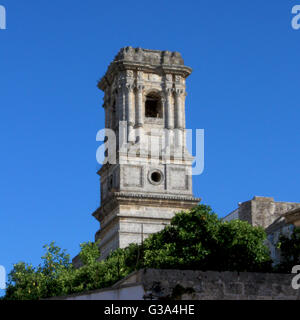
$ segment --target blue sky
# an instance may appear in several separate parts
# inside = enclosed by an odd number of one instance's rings
[[[243,1],[232,0],[174,1],[99,1],[94,0],[10,1],[0,0],[7,10],[7,30],[0,30],[0,138],[1,146],[0,169],[0,214],[1,222],[0,245],[0,262],[9,272],[14,262],[23,261],[38,264],[43,253],[42,246],[54,240],[73,256],[78,252],[80,243],[94,239],[99,224],[90,214],[100,205],[96,155],[96,134],[104,125],[102,94],[96,87],[97,80],[104,74],[108,65],[121,47],[128,46],[175,51],[180,51],[187,65],[194,69],[187,82],[188,97],[186,102],[187,128],[205,128],[205,172],[200,176],[194,177],[194,193],[222,216],[236,208],[238,202],[248,200],[255,195],[272,196],[278,201],[299,202],[299,137],[299,81],[300,32],[291,28],[291,8],[300,1]]]

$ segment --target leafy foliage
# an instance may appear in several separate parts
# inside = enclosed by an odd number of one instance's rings
[[[8,299],[16,299],[20,300],[35,299],[52,296],[61,293],[63,281],[62,280],[68,277],[73,267],[70,261],[69,255],[65,253],[65,250],[61,250],[60,248],[55,246],[54,241],[49,245],[44,246],[46,252],[42,259],[43,263],[36,268],[31,265],[22,262],[15,264],[13,269],[9,275],[8,280],[9,280],[5,298]]]
[[[281,256],[281,262],[277,267],[277,271],[286,273],[290,273],[292,269],[295,265],[300,265],[300,228],[295,228],[292,233],[291,237],[286,237],[288,236],[281,235],[278,243],[277,246],[280,250]]]
[[[182,212],[176,215],[169,226],[160,232],[149,237],[144,244],[144,266],[150,268],[170,268],[230,271],[255,271],[259,272],[270,271],[271,267],[271,262],[268,250],[263,243],[266,237],[264,230],[259,227],[253,227],[246,222],[237,220],[229,222],[222,222],[212,211],[210,207],[201,205],[187,212]]]
[[[46,252],[42,259],[42,264],[35,268],[22,262],[15,265],[9,276],[9,281],[6,293],[5,299],[24,299],[38,299],[75,293],[102,288],[110,286],[134,271],[143,268],[157,268],[232,271],[269,271],[271,264],[267,248],[262,244],[266,234],[263,229],[258,227],[253,227],[246,222],[238,221],[222,222],[209,206],[201,205],[189,211],[180,212],[172,219],[171,224],[161,231],[152,235],[140,245],[132,244],[124,249],[118,249],[113,252],[104,260],[100,261],[99,243],[85,243],[81,245],[80,259],[84,265],[76,270],[71,263],[69,255],[53,243],[44,247]]]

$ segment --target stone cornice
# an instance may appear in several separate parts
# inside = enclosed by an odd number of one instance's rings
[[[300,208],[296,208],[282,215],[285,219],[286,222],[289,223],[296,224],[297,226],[300,225]]]
[[[134,199],[135,198],[140,199],[167,200],[183,201],[194,202],[199,202],[202,200],[199,198],[195,198],[191,196],[177,196],[167,195],[143,194],[131,193],[119,192],[115,192],[114,195],[117,198],[130,198]]]
[[[192,208],[192,207],[197,205],[201,200],[200,198],[196,198],[192,196],[186,196],[164,195],[146,194],[142,194],[126,192],[112,192],[110,195],[92,215],[99,221],[101,216],[102,218],[112,211],[117,205],[124,204],[136,204],[148,206],[167,207],[177,206],[186,209]]]
[[[143,49],[139,48],[125,47],[127,48],[122,48],[114,60],[109,66],[107,71],[104,77],[99,81],[98,85],[99,89],[105,91],[106,87],[111,85],[115,74],[121,71],[129,70],[149,72],[164,74],[175,74],[183,76],[185,78],[191,74],[192,70],[191,68],[184,65],[184,62],[179,52],[174,52],[154,50]]]

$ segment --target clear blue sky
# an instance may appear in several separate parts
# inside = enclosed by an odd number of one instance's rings
[[[121,47],[129,46],[182,52],[186,64],[194,70],[187,83],[187,128],[205,128],[205,172],[200,176],[194,177],[194,193],[222,216],[236,208],[238,202],[248,200],[255,195],[272,196],[279,201],[299,202],[299,175],[300,141],[299,124],[299,72],[300,32],[291,28],[291,8],[300,1],[223,0],[183,1],[73,1],[66,0],[38,1],[12,1],[0,0],[7,10],[7,30],[0,32],[0,138],[1,146],[0,169],[0,214],[1,222],[0,245],[0,264],[10,270],[13,263],[21,260],[38,264],[43,251],[41,246],[54,240],[73,256],[78,252],[80,243],[93,239],[99,223],[90,215],[99,205],[99,180],[96,174],[97,164],[95,155],[98,144],[95,139],[97,131],[103,127],[102,93],[96,88],[96,83]]]

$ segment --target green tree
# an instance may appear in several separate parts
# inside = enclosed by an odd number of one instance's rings
[[[215,213],[213,213],[210,207],[201,205],[189,211],[185,211],[177,214],[172,220],[170,225],[160,232],[152,235],[144,242],[144,266],[154,268],[169,268],[192,269],[206,269],[207,264],[209,264],[209,257],[213,254],[217,247],[217,241],[218,231],[220,227],[220,221]]]
[[[272,271],[272,261],[271,261],[268,248],[264,245],[264,241],[266,238],[266,233],[262,227],[253,227],[248,222],[239,220],[233,220],[233,221],[221,223],[218,235],[218,248],[215,255],[212,260],[215,265],[217,270],[247,271],[250,272],[263,272]]]
[[[144,244],[144,266],[154,268],[170,268],[233,271],[253,271],[262,272],[271,270],[271,262],[268,250],[263,243],[266,237],[264,230],[259,227],[252,227],[249,223],[239,220],[228,222],[222,222],[212,210],[209,206],[199,205],[199,206],[187,212],[182,212],[176,215],[172,220],[170,225],[160,232],[149,237]]]
[[[46,251],[44,256],[42,258],[42,263],[37,267],[22,262],[15,264],[13,269],[8,276],[8,284],[6,292],[6,299],[15,299],[20,300],[35,299],[52,296],[61,293],[61,288],[60,281],[63,275],[66,276],[74,269],[70,261],[70,256],[63,250],[56,246],[53,241],[50,245],[46,245],[43,247]]]
[[[42,264],[37,267],[23,263],[16,264],[10,274],[5,299],[38,299],[70,294],[108,287],[112,285],[132,272],[144,268],[159,268],[205,270],[234,271],[269,271],[271,263],[267,249],[263,243],[266,236],[264,230],[241,221],[222,222],[209,206],[201,205],[193,209],[176,214],[169,225],[162,231],[152,235],[140,245],[132,244],[124,249],[118,249],[113,252],[104,260],[100,261],[99,243],[82,243],[79,256],[83,266],[76,270],[71,263],[69,255],[53,243],[44,247],[46,252],[42,259]]]
[[[290,237],[284,236],[286,235],[281,235],[277,244],[277,246],[280,250],[281,257],[281,261],[280,263],[276,268],[277,271],[286,273],[290,273],[292,269],[295,265],[300,265],[300,228],[295,228],[293,231],[292,235]]]
[[[105,261],[99,261],[100,254],[99,249],[99,243],[89,243],[80,244],[81,250],[79,256],[84,265],[80,269],[75,269],[71,263],[69,255],[58,247],[54,243],[44,246],[45,254],[42,258],[42,263],[37,268],[22,262],[15,265],[9,275],[9,279],[5,297],[6,300],[31,300],[47,298],[55,296],[59,296],[107,287],[110,286],[126,276],[136,268],[133,264],[131,267],[132,252],[138,252],[138,245],[132,245],[125,249],[120,249],[113,251]],[[128,266],[124,261],[128,261]]]

